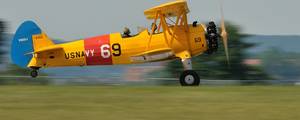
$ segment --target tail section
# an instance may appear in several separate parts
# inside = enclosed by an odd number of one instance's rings
[[[32,59],[33,57],[33,52],[39,49],[47,46],[54,45],[54,43],[49,39],[45,33],[43,33],[41,29],[32,21],[25,21],[25,22],[21,24],[21,25],[16,32],[12,42],[11,50],[11,54],[12,62],[17,65],[23,68],[26,68]]]

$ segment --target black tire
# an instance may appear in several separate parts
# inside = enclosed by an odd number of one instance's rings
[[[30,74],[32,78],[36,78],[38,75],[38,71],[36,70],[32,70]]]
[[[195,71],[190,70],[186,70],[188,71],[185,71],[181,74],[180,79],[180,84],[183,86],[199,86],[200,84],[200,79],[198,75]]]

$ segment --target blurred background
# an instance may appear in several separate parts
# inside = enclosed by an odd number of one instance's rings
[[[168,1],[164,0],[159,2],[153,1],[127,1],[119,5],[112,4],[115,2],[121,2],[113,0],[105,3],[91,0],[87,2],[75,2],[71,5],[66,1],[43,1],[50,6],[44,7],[35,5],[37,1],[31,0],[17,4],[22,1],[2,1],[0,8],[0,85],[13,84],[66,85],[97,85],[101,84],[117,85],[121,84],[138,85],[178,85],[178,78],[183,69],[179,60],[136,65],[104,66],[56,68],[40,69],[41,77],[34,79],[28,77],[31,70],[21,69],[11,63],[10,56],[10,45],[16,29],[21,22],[29,19],[36,21],[53,40],[57,43],[68,41],[78,38],[82,38],[114,32],[121,32],[124,26],[131,27],[134,33],[136,32],[135,28],[139,26],[150,26],[151,21],[147,21],[143,15],[143,10]],[[224,9],[227,22],[227,28],[229,33],[230,57],[231,62],[230,67],[227,66],[224,51],[221,44],[218,53],[211,55],[203,55],[193,58],[193,67],[199,74],[202,80],[202,84],[214,85],[235,84],[249,85],[256,84],[300,84],[300,50],[297,48],[300,43],[300,34],[296,22],[300,18],[295,16],[294,5],[298,3],[297,1],[288,1],[283,4],[279,2],[261,1],[257,4],[258,0],[242,2],[233,0],[224,1]],[[201,1],[190,0],[189,3],[191,10],[189,17],[190,22],[197,20],[202,23],[206,23],[211,20],[219,21],[220,15],[218,1]],[[283,10],[278,8],[280,4],[292,8]],[[252,5],[258,5],[255,12]],[[277,24],[277,23],[289,22],[291,24]],[[85,6],[85,9],[79,9],[79,6]],[[287,15],[283,13],[291,13]]]

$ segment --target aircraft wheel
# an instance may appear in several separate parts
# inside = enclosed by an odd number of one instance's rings
[[[38,71],[36,70],[32,70],[30,74],[32,78],[36,78],[38,75]]]
[[[180,84],[183,86],[199,86],[200,82],[200,79],[198,75],[195,71],[190,70],[186,70],[188,71],[185,71],[181,74],[180,79]]]

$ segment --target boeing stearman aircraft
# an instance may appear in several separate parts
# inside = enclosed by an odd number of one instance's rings
[[[200,79],[196,72],[192,68],[192,62],[191,58],[206,53],[212,53],[217,51],[218,47],[218,41],[221,35],[225,47],[226,55],[228,61],[227,33],[225,27],[223,14],[222,16],[221,29],[221,34],[217,33],[217,28],[214,22],[210,22],[207,27],[203,24],[198,24],[195,22],[192,24],[188,24],[187,15],[190,12],[186,1],[182,0],[172,2],[160,5],[144,11],[146,18],[153,21],[152,28],[149,32],[146,28],[136,35],[130,35],[128,28],[123,35],[120,33],[115,33],[97,36],[66,43],[56,44],[32,21],[25,21],[18,29],[13,39],[11,50],[11,55],[13,63],[24,68],[32,68],[31,77],[38,77],[38,70],[42,68],[56,67],[79,66],[110,65],[143,63],[177,59],[182,61],[184,71],[180,77],[180,83],[184,86],[195,86],[200,84]]]

